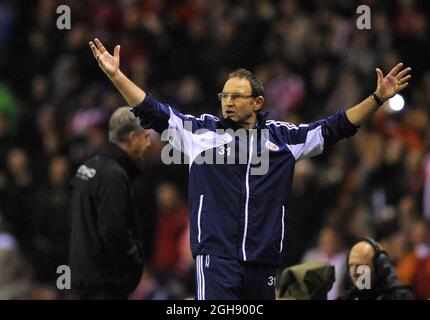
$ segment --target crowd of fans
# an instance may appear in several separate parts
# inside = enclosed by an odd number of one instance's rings
[[[339,143],[320,156],[297,163],[290,203],[290,211],[287,222],[285,267],[313,259],[329,262],[336,266],[336,282],[329,296],[333,299],[341,292],[345,258],[349,245],[360,236],[372,236],[381,242],[395,264],[401,281],[412,286],[415,295],[422,299],[430,298],[430,136],[429,126],[430,104],[430,69],[427,64],[430,53],[430,2],[422,0],[362,1],[225,0],[65,0],[60,2],[71,7],[71,30],[58,30],[56,23],[58,2],[53,0],[19,1],[5,0],[0,6],[0,298],[68,299],[70,294],[56,289],[57,266],[67,264],[68,234],[67,200],[70,180],[79,164],[100,150],[107,140],[107,119],[114,110],[125,103],[99,69],[88,46],[88,41],[98,36],[112,52],[114,44],[121,44],[121,69],[136,83],[162,101],[176,106],[182,112],[197,115],[204,113],[219,114],[220,107],[215,95],[222,90],[227,73],[238,67],[245,67],[255,72],[265,86],[266,102],[264,108],[270,112],[270,118],[300,124],[320,119],[341,108],[349,108],[370,94],[376,85],[375,66],[386,72],[399,61],[412,68],[413,80],[404,94],[405,108],[397,113],[384,105],[355,137]],[[131,299],[183,299],[193,295],[193,260],[189,253],[186,200],[187,165],[164,165],[159,158],[163,143],[155,132],[141,175],[134,187],[142,196],[139,203],[144,223],[145,274]],[[367,4],[371,9],[371,30],[359,30],[356,26],[358,4]]]

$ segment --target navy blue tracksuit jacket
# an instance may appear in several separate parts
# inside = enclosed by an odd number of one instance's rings
[[[197,117],[182,114],[169,105],[157,101],[148,93],[143,102],[131,110],[139,118],[143,128],[152,128],[161,134],[166,128],[171,131],[169,143],[189,156],[189,199],[191,251],[194,257],[198,255],[211,255],[275,266],[279,266],[285,245],[285,226],[288,209],[287,197],[292,184],[295,163],[302,159],[320,154],[327,146],[356,133],[356,127],[348,120],[344,111],[340,111],[325,119],[297,126],[281,121],[267,120],[267,112],[258,112],[256,129],[247,131],[241,129],[244,134],[237,136],[230,133],[239,128],[233,121],[207,114]],[[258,163],[259,157],[267,166],[263,174],[253,174],[263,165]],[[223,158],[225,163],[209,163],[200,159]],[[267,164],[264,155],[268,155]]]

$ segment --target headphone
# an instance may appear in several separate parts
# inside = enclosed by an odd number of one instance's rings
[[[374,253],[374,255],[372,259],[375,276],[375,280],[378,280],[389,275],[391,271],[391,263],[388,256],[387,252],[381,249],[380,245],[373,239],[369,237],[363,237],[358,240],[351,248],[356,244],[360,242],[366,242],[372,246]],[[349,260],[351,249],[350,249],[347,255],[347,259],[346,264],[349,269]]]

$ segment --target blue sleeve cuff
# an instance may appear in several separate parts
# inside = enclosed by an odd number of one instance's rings
[[[349,121],[344,110],[339,110],[334,114],[330,116],[325,120],[325,124],[322,129],[322,134],[324,138],[325,144],[326,146],[331,145],[342,139],[352,136],[357,132],[357,128]]]
[[[145,99],[138,105],[130,110],[135,116],[139,118],[141,127],[145,129],[153,129],[161,134],[161,132],[167,128],[168,126],[169,113],[165,106],[157,101],[151,94],[146,94]]]
[[[358,128],[360,128],[360,126],[357,126],[352,123],[348,118],[345,110],[341,110],[341,117],[345,125],[346,130],[351,132],[351,136],[352,135],[356,133]]]
[[[158,111],[158,106],[157,102],[153,97],[151,94],[146,94],[145,98],[144,99],[141,103],[134,107],[129,110],[136,116],[136,117],[141,118],[148,116],[151,112],[152,110],[152,113]]]

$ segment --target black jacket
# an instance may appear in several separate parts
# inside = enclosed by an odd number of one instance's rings
[[[143,256],[141,247],[141,227],[135,206],[131,186],[131,180],[139,174],[137,169],[124,151],[115,144],[109,143],[101,153],[81,165],[72,181],[73,190],[70,202],[71,228],[71,244],[69,260],[70,265],[72,290],[80,292],[102,292],[111,291],[127,294],[134,290],[138,283],[143,269]]]

